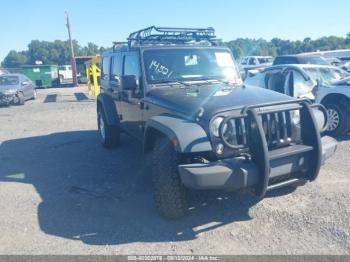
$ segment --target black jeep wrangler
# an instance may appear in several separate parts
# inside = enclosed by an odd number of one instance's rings
[[[152,164],[155,201],[160,213],[167,218],[178,218],[187,211],[186,189],[216,189],[235,190],[250,188],[257,195],[263,198],[267,191],[294,184],[300,184],[315,180],[324,161],[335,152],[337,143],[332,138],[320,136],[321,130],[325,128],[327,120],[322,106],[311,105],[308,100],[298,100],[276,92],[264,89],[244,86],[240,78],[235,61],[229,49],[220,45],[213,29],[163,28],[153,26],[131,34],[125,43],[115,42],[112,50],[102,55],[101,92],[97,99],[98,126],[104,146],[110,149],[118,146],[121,132],[127,133],[143,143],[143,151],[152,153]]]

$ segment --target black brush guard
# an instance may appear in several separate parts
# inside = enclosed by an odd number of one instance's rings
[[[322,149],[320,131],[317,126],[316,121],[312,112],[312,107],[308,100],[297,100],[299,101],[282,102],[265,105],[250,106],[243,109],[242,114],[247,116],[251,124],[250,127],[250,136],[252,144],[251,143],[250,149],[251,155],[258,168],[260,176],[259,181],[256,186],[256,194],[260,196],[264,196],[268,190],[295,183],[301,180],[307,180],[312,181],[317,178],[320,168],[322,160]],[[300,115],[301,139],[303,144],[297,144],[293,146],[270,151],[269,150],[265,134],[262,123],[259,118],[259,115],[263,115],[269,113],[275,113],[282,112],[286,110],[290,111],[295,110],[300,110]],[[309,158],[307,160],[308,162],[307,177],[298,178],[294,178],[276,183],[270,185],[271,162],[287,157],[287,156],[301,154],[308,151],[312,151],[312,153],[308,154]],[[296,105],[295,107],[290,107],[286,109],[281,108],[277,110],[258,111],[255,109],[260,108],[282,105],[291,105],[289,104]]]
[[[311,105],[309,100],[300,99],[284,102],[280,102],[250,106],[245,107],[241,112],[241,116],[227,117],[222,123],[220,129],[220,136],[224,144],[229,147],[236,150],[243,150],[249,147],[249,151],[250,159],[236,158],[220,160],[216,162],[205,164],[198,164],[180,165],[179,170],[182,182],[188,187],[196,189],[239,189],[247,187],[254,187],[256,195],[263,197],[267,191],[293,184],[303,183],[315,180],[317,177],[325,155],[328,157],[334,153],[336,148],[336,141],[330,138],[321,139],[320,131],[313,113],[313,109],[319,105]],[[264,129],[264,117],[267,115],[276,115],[276,120],[280,120],[287,115],[282,112],[294,111],[298,109],[300,116],[300,141],[294,141],[288,139],[289,129],[287,126],[290,119],[283,122],[285,126],[281,125],[278,129],[280,131],[278,144],[272,147],[269,143],[269,136]],[[246,135],[241,137],[237,145],[230,143],[224,136],[223,126],[227,123],[232,120],[244,123]],[[327,153],[322,153],[322,143],[325,142],[327,149]],[[325,112],[323,107],[319,108]]]

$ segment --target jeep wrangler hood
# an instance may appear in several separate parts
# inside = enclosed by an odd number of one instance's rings
[[[214,85],[202,86],[177,87],[171,86],[154,88],[147,93],[146,100],[147,100],[154,104],[167,109],[173,113],[177,113],[189,119],[195,118],[200,110],[204,110],[202,119],[210,119],[214,115],[221,112],[242,108],[248,105],[260,104],[273,102],[294,100],[295,99],[283,94],[258,87],[248,86],[244,86],[232,87],[225,84],[218,84]]]

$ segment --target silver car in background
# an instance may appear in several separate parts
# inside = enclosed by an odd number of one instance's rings
[[[289,65],[282,65],[269,67],[257,75],[245,80],[245,85],[251,85],[273,90],[282,93],[298,98],[306,98],[311,100],[318,104],[322,104],[326,107],[328,115],[328,134],[335,136],[339,136],[347,134],[350,130],[350,74],[342,69],[332,66],[304,64],[291,64]]]
[[[24,75],[20,74],[5,74],[0,76],[0,105],[7,105],[14,104],[23,105],[25,102],[27,100],[36,98],[36,92],[34,83],[30,79]]]

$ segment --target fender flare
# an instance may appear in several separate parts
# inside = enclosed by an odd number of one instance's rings
[[[113,100],[111,99],[109,95],[102,93],[98,95],[97,100],[97,108],[102,107],[103,111],[105,114],[106,120],[109,126],[110,125],[119,125],[120,123],[118,113]]]
[[[175,150],[179,153],[194,153],[212,151],[212,147],[208,137],[205,131],[199,124],[175,117],[166,115],[161,115],[150,118],[147,122],[145,128],[143,148],[145,152],[149,151],[152,147],[154,142],[155,134],[160,133],[166,136],[174,144]]]

